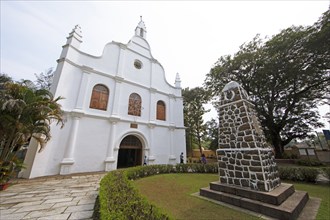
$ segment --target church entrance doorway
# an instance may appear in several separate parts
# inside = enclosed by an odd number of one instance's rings
[[[135,136],[134,135],[130,135],[126,137],[125,137],[120,144],[120,146],[118,154],[118,158],[117,169],[120,168],[124,168],[142,165],[142,144],[140,140]]]

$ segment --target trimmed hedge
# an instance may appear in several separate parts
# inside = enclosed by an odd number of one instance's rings
[[[128,179],[134,180],[136,179],[158,174],[173,173],[218,173],[218,167],[217,163],[213,163],[215,164],[188,164],[166,165],[154,165],[144,166],[132,167],[126,170],[127,175]]]
[[[217,163],[213,164],[188,164],[166,165],[155,165],[132,167],[127,169],[111,171],[100,181],[99,197],[96,202],[99,203],[95,205],[96,209],[99,207],[99,211],[95,210],[94,213],[94,219],[110,220],[111,219],[156,219],[171,219],[168,215],[160,211],[160,209],[153,205],[140,195],[138,191],[130,181],[133,180],[144,177],[158,174],[171,173],[218,173]]]
[[[100,184],[99,202],[100,206],[100,215],[101,219],[169,219],[168,216],[160,212],[158,208],[151,204],[144,198],[140,196],[138,191],[132,184],[127,177],[125,170],[117,170],[112,172],[111,172],[103,178]]]
[[[297,164],[303,166],[323,166],[324,164],[320,161],[316,159],[300,159],[296,161]]]
[[[323,172],[325,176],[329,179],[330,179],[330,167],[326,167],[322,169]]]
[[[316,179],[319,173],[319,170],[315,168],[301,167],[278,167],[279,171],[280,179],[283,180],[300,181],[311,182],[315,183],[316,181]]]
[[[212,164],[188,164],[166,165],[153,165],[133,167],[127,169],[115,170],[108,173],[100,182],[99,196],[96,202],[93,218],[96,219],[108,220],[115,219],[149,219],[153,220],[160,219],[170,219],[170,216],[164,213],[158,208],[152,204],[139,194],[138,190],[134,187],[131,181],[136,179],[159,174],[172,173],[218,173],[218,163]],[[316,182],[317,175],[319,174],[319,170],[315,168],[299,167],[278,167],[279,171],[280,179],[285,180],[297,181]],[[329,169],[324,169],[325,173],[329,174]]]

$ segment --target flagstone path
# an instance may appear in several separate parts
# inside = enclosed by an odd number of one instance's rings
[[[98,192],[100,179],[107,173],[89,173],[87,174],[80,174],[68,176],[55,176],[39,178],[28,180],[18,180],[16,183],[5,190],[0,192],[0,220],[23,219],[48,220],[53,220],[58,219],[62,220],[85,219],[92,219],[92,216],[95,202]]]

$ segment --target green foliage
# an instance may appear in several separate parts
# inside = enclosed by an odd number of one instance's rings
[[[1,148],[0,159],[6,161],[9,155],[19,150],[20,147],[28,142],[31,137],[33,137],[39,141],[42,145],[50,139],[50,124],[54,121],[63,126],[62,112],[60,106],[57,102],[62,98],[60,97],[54,99],[52,94],[49,91],[32,87],[28,81],[23,81],[22,83],[8,82],[2,83],[0,89],[0,150]]]
[[[206,136],[206,126],[203,120],[203,115],[209,111],[204,108],[203,104],[206,104],[209,98],[209,93],[205,91],[202,87],[197,87],[192,89],[186,88],[182,90],[183,101],[184,109],[184,125],[188,128],[187,131],[186,142],[189,149],[192,149],[193,141],[196,142],[202,154],[202,141]]]
[[[316,179],[319,173],[319,171],[318,169],[303,167],[279,167],[279,171],[280,179],[282,180],[299,181],[312,182],[316,182]]]
[[[330,200],[329,185],[321,185],[313,184],[299,183],[295,182],[294,185],[295,189],[301,191],[307,191],[310,197],[319,198],[321,199],[321,204],[318,210],[317,217],[316,215],[316,220],[328,220],[330,215]]]
[[[291,152],[287,152],[285,151],[282,156],[283,159],[297,159],[298,156],[295,154]]]
[[[149,202],[139,194],[136,188],[135,188],[127,177],[126,171],[122,170],[117,170],[112,172],[111,172],[103,178],[100,184],[99,203],[100,201],[100,215],[101,219],[169,219],[169,217],[161,213],[158,208],[153,205],[149,204]]]
[[[157,174],[172,173],[217,173],[218,169],[217,164],[208,164],[204,165],[200,164],[178,164],[176,165],[155,165],[134,167],[124,170],[116,170],[111,172],[104,177],[100,183],[99,200],[99,205],[100,209],[99,213],[101,219],[170,219],[167,215],[162,213],[160,210],[143,198],[133,186],[130,181],[140,178]],[[93,215],[97,215],[97,213]]]
[[[8,181],[16,176],[19,171],[23,168],[25,168],[23,162],[15,156],[10,156],[11,160],[4,161],[0,160],[0,184],[4,184],[8,182]]]
[[[218,134],[218,126],[219,128],[218,122],[214,119],[212,118],[211,120],[206,122],[207,138],[208,136],[209,142],[209,149],[214,150],[218,149],[218,141],[219,143]]]
[[[325,176],[329,179],[330,179],[330,167],[324,167],[322,170]]]
[[[265,133],[266,137],[272,144],[275,148],[276,157],[281,158],[284,151],[283,147],[296,137],[302,139],[309,136],[312,130],[323,125],[319,122],[320,116],[315,108],[326,100],[326,95],[330,93],[330,53],[329,40],[330,32],[329,21],[330,15],[329,10],[313,26],[307,27],[291,27],[282,31],[265,42],[258,35],[251,41],[241,46],[239,51],[233,56],[224,56],[220,57],[208,74],[204,83],[205,87],[213,96],[217,96],[226,84],[231,81],[237,81],[246,90],[255,106]],[[215,106],[217,109],[217,102]]]
[[[53,68],[50,68],[44,72],[42,72],[39,74],[35,74],[36,78],[37,78],[36,82],[36,86],[40,89],[43,89],[50,90],[53,80],[54,75]]]
[[[40,150],[44,147],[44,145],[50,138],[50,123],[55,122],[58,124],[64,125],[61,107],[57,102],[61,99],[61,97],[55,98],[53,96],[48,90],[40,89],[36,89],[31,81],[12,82],[10,78],[4,74],[0,74],[0,161],[1,165],[0,169],[7,169],[4,167],[13,162],[13,158],[20,149],[29,142],[31,138],[35,138],[39,142],[41,147]]]
[[[322,166],[323,164],[322,162],[316,159],[300,159],[295,162],[299,165],[304,166]]]

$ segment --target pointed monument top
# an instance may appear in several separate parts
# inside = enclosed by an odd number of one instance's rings
[[[228,83],[227,83],[223,89],[222,92],[229,90],[233,88],[240,87],[240,86],[236,81],[232,81]]]

